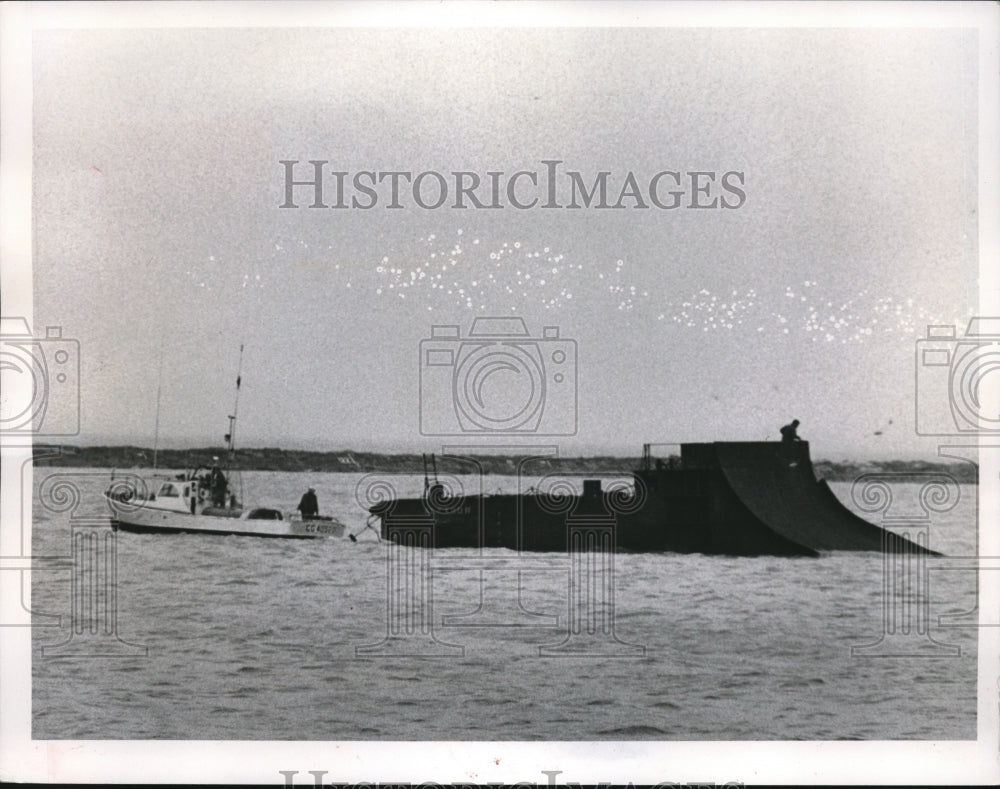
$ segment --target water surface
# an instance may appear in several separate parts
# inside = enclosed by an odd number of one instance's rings
[[[387,552],[364,527],[365,514],[354,498],[360,474],[244,472],[249,500],[290,510],[308,485],[317,487],[322,512],[342,518],[360,541],[303,541],[200,535],[117,535],[117,636],[148,651],[144,657],[47,657],[40,650],[70,637],[71,607],[70,515],[42,507],[37,488],[48,473],[72,475],[83,493],[75,517],[105,513],[99,496],[110,476],[103,471],[41,468],[35,471],[34,554],[51,557],[33,576],[33,607],[38,613],[62,614],[62,627],[34,629],[33,736],[40,739],[544,740],[817,739],[973,739],[976,734],[976,629],[939,626],[938,617],[975,608],[975,575],[929,564],[931,637],[962,652],[948,657],[852,657],[851,647],[878,641],[883,631],[883,558],[877,554],[833,554],[816,559],[746,558],[664,554],[620,554],[614,558],[615,629],[602,657],[541,656],[539,649],[566,641],[570,563],[565,555],[450,549],[424,556],[432,572],[433,649],[451,654],[439,658],[358,656],[357,647],[381,643],[387,632]],[[932,546],[950,555],[975,553],[975,487],[964,487],[959,507],[933,520]],[[511,620],[506,627],[460,627],[482,598],[489,615]],[[406,495],[420,492],[422,479],[393,477],[393,484]],[[515,490],[515,479],[492,476],[483,487]],[[846,501],[850,487],[835,483],[834,491]]]

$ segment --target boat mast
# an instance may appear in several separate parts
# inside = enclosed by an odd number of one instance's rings
[[[236,389],[233,413],[228,416],[229,424],[229,430],[224,438],[227,445],[227,466],[231,471],[235,465],[235,428],[238,411],[238,406],[241,383],[241,376],[244,345],[241,342],[236,383]],[[243,501],[243,494],[242,475],[236,475],[239,479],[239,501]]]
[[[158,368],[158,378],[155,421],[154,430],[153,470],[157,470],[158,458],[158,442],[161,404],[162,382],[163,357],[164,351],[163,334],[161,340]]]
[[[235,427],[237,418],[239,397],[241,384],[241,376],[243,353],[244,347],[241,342],[236,383],[236,389],[233,413],[228,417],[229,421],[229,432],[225,435],[230,464],[233,462],[235,453]]]

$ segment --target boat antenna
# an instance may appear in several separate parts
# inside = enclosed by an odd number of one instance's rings
[[[156,471],[158,466],[158,444],[160,417],[161,402],[164,347],[163,335],[161,333],[161,338],[158,367],[158,377],[154,434],[153,465],[153,470]]]
[[[236,380],[236,389],[233,413],[228,417],[229,421],[229,431],[225,437],[229,458],[231,465],[234,458],[235,452],[235,428],[238,411],[238,406],[241,383],[241,374],[244,346],[241,342],[240,347],[238,367],[238,372]]]

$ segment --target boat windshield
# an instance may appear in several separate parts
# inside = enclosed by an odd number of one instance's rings
[[[177,487],[171,483],[164,483],[161,487],[157,495],[161,497],[179,497],[179,493]]]

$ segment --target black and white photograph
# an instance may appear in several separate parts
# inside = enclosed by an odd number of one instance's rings
[[[1000,704],[1000,245],[997,232],[1000,8],[994,3],[79,3],[0,6],[0,333],[2,486],[0,532],[0,777],[8,781],[262,783],[281,785],[661,783],[997,783]]]

